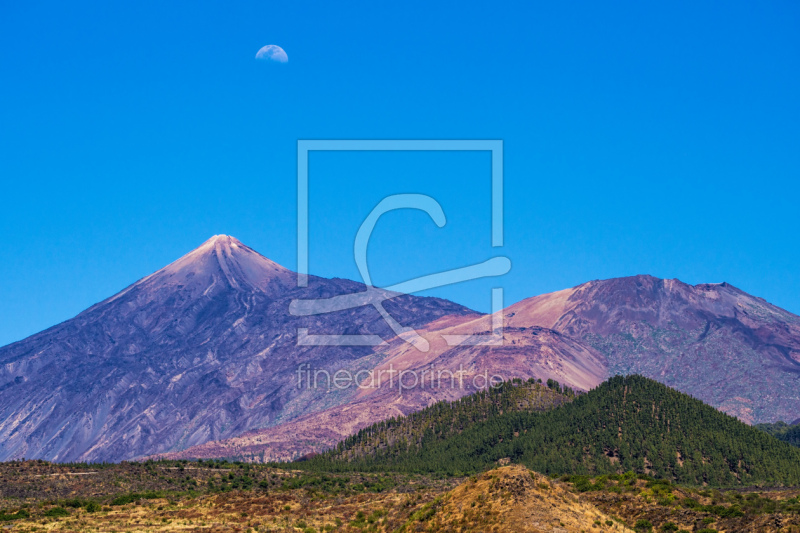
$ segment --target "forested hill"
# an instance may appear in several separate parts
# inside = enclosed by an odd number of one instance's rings
[[[779,422],[771,424],[761,424],[754,426],[757,428],[768,433],[778,439],[800,448],[800,421],[796,421],[793,425],[786,424],[785,422]]]
[[[374,426],[343,442],[339,447],[306,463],[305,468],[325,470],[345,470],[427,472],[462,474],[476,472],[509,460],[546,474],[607,474],[633,471],[688,484],[708,484],[718,486],[765,484],[800,485],[800,449],[795,448],[708,406],[696,399],[641,376],[616,376],[588,393],[549,411],[513,410],[484,419],[463,414],[463,427],[449,429],[446,416],[441,423],[429,423],[424,430],[409,419],[387,422],[385,427],[405,427],[398,434],[415,435],[410,439],[381,440],[387,433]],[[460,406],[468,411],[470,405],[466,399]]]
[[[392,418],[372,425],[339,443],[334,452],[336,458],[348,460],[379,454],[390,456],[409,452],[435,440],[445,440],[479,423],[494,419],[507,413],[523,411],[534,412],[551,409],[570,401],[576,395],[573,390],[549,379],[546,385],[531,379],[525,382],[516,379],[462,398],[452,402],[443,401],[404,417]]]

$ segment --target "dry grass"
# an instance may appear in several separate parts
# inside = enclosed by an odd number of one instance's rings
[[[106,465],[59,465],[30,461],[0,464],[0,518],[20,517],[0,522],[3,528],[15,532],[77,531],[102,532],[230,531],[235,532],[299,531],[386,532],[631,532],[639,521],[648,521],[659,532],[668,522],[689,532],[709,528],[722,532],[800,533],[800,506],[797,489],[727,493],[662,485],[633,476],[622,479],[551,479],[516,465],[500,467],[470,479],[433,479],[425,476],[348,474],[313,474],[258,465],[158,463]],[[736,505],[746,512],[740,516],[719,516],[718,510]]]

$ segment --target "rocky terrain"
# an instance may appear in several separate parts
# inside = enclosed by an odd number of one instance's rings
[[[317,453],[329,448],[344,438],[377,421],[406,415],[442,400],[454,400],[485,387],[485,377],[499,374],[505,379],[538,377],[559,380],[565,385],[578,390],[587,390],[600,384],[605,376],[605,364],[602,355],[553,331],[542,328],[505,328],[503,346],[448,346],[442,339],[442,334],[464,334],[489,330],[489,318],[445,317],[420,330],[420,334],[430,342],[430,352],[421,353],[407,343],[395,339],[383,353],[375,372],[392,368],[420,375],[427,369],[446,370],[456,373],[463,369],[463,386],[446,379],[434,381],[434,387],[420,385],[400,391],[395,382],[393,387],[386,376],[380,383],[360,389],[350,402],[306,415],[280,425],[251,431],[236,437],[208,443],[152,457],[169,459],[235,457],[258,462],[292,460],[309,453]],[[448,328],[440,329],[443,323]]]

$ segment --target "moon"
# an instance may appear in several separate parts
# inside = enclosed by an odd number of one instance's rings
[[[282,63],[288,62],[288,56],[284,50],[279,46],[270,44],[259,49],[255,57],[258,60],[270,61]]]

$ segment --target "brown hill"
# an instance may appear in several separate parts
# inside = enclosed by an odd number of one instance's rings
[[[557,531],[576,533],[600,528],[604,531],[623,532],[632,531],[572,492],[565,485],[518,465],[512,465],[495,469],[466,481],[445,495],[441,500],[430,505],[430,516],[426,521],[432,531],[462,531],[465,526],[472,531],[507,531],[535,533]]]

